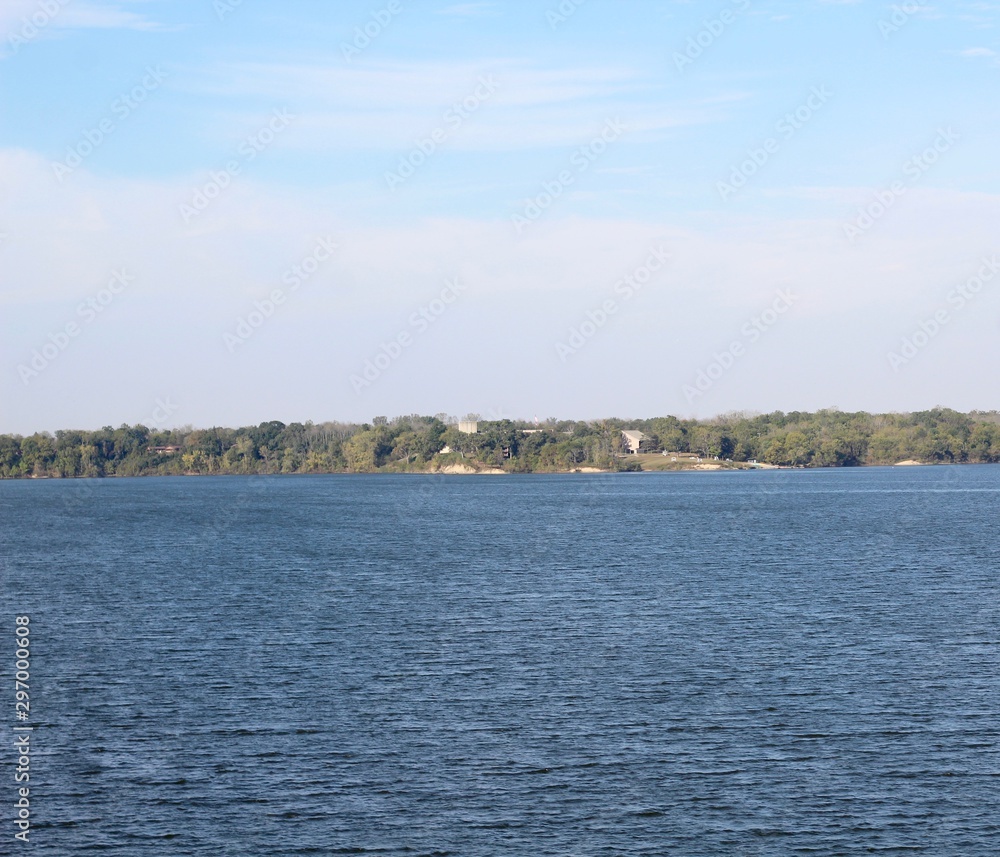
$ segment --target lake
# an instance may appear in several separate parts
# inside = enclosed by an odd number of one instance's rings
[[[397,475],[0,481],[0,619],[7,631],[0,710],[9,737],[14,721],[15,615],[31,617],[31,847],[13,841],[14,749],[0,761],[0,853],[143,855],[665,855],[877,854],[986,855],[1000,842],[1000,466],[799,471],[467,477]]]

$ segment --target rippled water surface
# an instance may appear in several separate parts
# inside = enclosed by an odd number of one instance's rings
[[[477,477],[359,476],[0,482],[0,621],[7,630],[0,712],[5,733],[13,724],[13,617],[31,615],[33,853],[135,855],[661,855],[878,854],[985,855],[1000,853],[1000,466],[833,471]],[[13,751],[0,760],[0,853],[12,853]]]

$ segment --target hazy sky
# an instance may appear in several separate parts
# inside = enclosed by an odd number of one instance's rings
[[[707,416],[732,410],[996,408],[1000,320],[1000,3],[735,0],[712,2],[311,2],[291,0],[4,0],[0,6],[0,297],[3,319],[0,432],[131,424],[208,426],[444,412],[498,417]]]

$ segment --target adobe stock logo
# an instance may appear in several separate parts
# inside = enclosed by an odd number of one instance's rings
[[[812,87],[809,95],[797,107],[775,123],[774,130],[781,137],[768,137],[761,143],[760,147],[748,149],[746,159],[731,169],[728,182],[722,181],[717,182],[716,187],[724,202],[748,184],[749,179],[753,176],[769,162],[772,156],[779,152],[783,141],[788,141],[812,119],[826,104],[833,96],[833,92],[824,85]]]
[[[178,410],[178,406],[171,400],[169,396],[155,399],[154,407],[150,414],[139,423],[149,428],[154,428],[158,429],[164,427],[172,415]]]
[[[549,24],[551,30],[555,31],[560,24],[565,23],[568,19],[574,15],[578,8],[586,2],[586,0],[561,0],[557,7],[547,11],[546,18]]]
[[[456,130],[479,109],[481,105],[491,98],[498,89],[498,84],[493,74],[479,76],[477,87],[460,102],[455,102],[442,116],[443,124],[435,128],[424,138],[415,138],[413,147],[407,155],[399,160],[396,172],[385,171],[384,177],[390,191],[395,191],[397,187],[413,176],[417,169],[421,167]]]
[[[961,138],[950,126],[945,129],[940,129],[934,142],[921,152],[909,158],[903,166],[902,171],[909,184],[897,179],[888,187],[875,192],[867,204],[857,209],[857,215],[854,220],[843,224],[843,232],[852,245],[882,218],[907,191],[909,187],[914,186]]]
[[[601,132],[585,145],[579,147],[572,155],[569,160],[573,170],[565,169],[560,171],[554,180],[543,182],[541,192],[530,198],[525,199],[522,211],[511,215],[511,220],[519,236],[527,226],[540,218],[545,212],[575,181],[578,176],[586,172],[626,130],[625,125],[618,118],[606,122]]]
[[[944,327],[981,292],[985,284],[991,282],[1000,270],[1000,259],[994,255],[988,258],[982,258],[979,270],[960,285],[950,290],[944,299],[950,309],[940,308],[935,311],[930,318],[922,319],[918,324],[917,328],[901,339],[898,351],[889,351],[886,358],[894,372],[899,372],[901,366],[908,364],[924,348],[943,331]]]
[[[358,56],[371,45],[401,12],[402,6],[399,0],[391,0],[384,8],[372,12],[369,21],[365,23],[363,27],[355,27],[352,43],[341,42],[341,52],[346,62],[350,63],[354,57]]]
[[[67,322],[55,333],[49,332],[48,341],[38,348],[34,349],[28,362],[18,363],[17,370],[23,384],[27,385],[65,352],[76,338],[80,336],[85,329],[97,319],[134,280],[135,276],[122,269],[113,271],[105,286],[77,305],[76,314],[83,322],[71,321]]]
[[[776,291],[776,297],[769,307],[743,324],[740,332],[746,343],[740,340],[732,341],[728,348],[713,354],[713,359],[696,377],[693,384],[682,385],[682,393],[689,404],[709,391],[747,352],[747,347],[757,342],[794,304],[799,297],[787,289]]]
[[[240,157],[231,159],[224,165],[224,169],[211,171],[209,180],[193,192],[190,203],[180,203],[179,210],[185,224],[190,224],[192,220],[198,217],[229,187],[245,166],[254,160],[288,127],[295,116],[286,109],[275,109],[272,113],[272,118],[254,133],[246,137],[238,148],[237,153]]]
[[[379,379],[402,354],[416,342],[416,338],[427,331],[467,289],[466,285],[460,283],[457,279],[446,280],[438,296],[421,306],[408,317],[408,326],[414,330],[415,334],[406,329],[402,330],[388,342],[381,342],[379,351],[372,357],[365,360],[361,373],[352,374],[349,379],[354,390],[359,395]]]
[[[644,263],[640,265],[613,284],[612,291],[620,300],[608,297],[597,308],[586,311],[586,320],[571,328],[565,342],[559,341],[554,344],[556,352],[562,362],[566,362],[567,358],[579,352],[609,321],[611,316],[616,314],[625,302],[630,300],[644,288],[669,261],[669,254],[660,245],[653,248]]]
[[[13,53],[17,53],[22,46],[34,40],[71,0],[40,0],[37,6],[37,11],[32,14],[30,18],[26,16],[21,17],[22,26],[19,32],[11,34],[7,40]]]
[[[319,270],[322,264],[330,260],[338,245],[329,238],[319,238],[313,251],[283,273],[281,280],[287,289],[278,287],[271,290],[266,298],[254,300],[254,309],[237,319],[233,332],[223,332],[223,341],[230,354],[246,343],[265,322],[275,314],[277,310],[305,282]]]
[[[908,0],[900,5],[895,4],[891,7],[892,13],[888,20],[883,19],[878,22],[879,30],[884,40],[887,40],[906,25],[912,17],[922,11],[930,11],[930,6],[921,0]]]
[[[116,117],[105,116],[92,127],[85,128],[74,145],[67,148],[64,161],[54,161],[51,165],[54,175],[59,182],[72,173],[98,148],[113,134],[122,122],[126,120],[146,100],[149,95],[160,87],[167,76],[158,64],[155,68],[147,66],[144,77],[128,91],[120,94],[110,105],[110,112]]]
[[[719,38],[736,22],[740,13],[745,12],[750,6],[750,0],[731,0],[736,9],[723,9],[716,18],[703,20],[703,28],[696,34],[688,37],[687,43],[683,52],[674,51],[673,62],[678,72],[683,72],[686,67],[692,65]]]

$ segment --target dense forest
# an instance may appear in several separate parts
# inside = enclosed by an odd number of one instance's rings
[[[815,413],[730,414],[707,420],[685,420],[667,416],[649,419],[580,421],[551,419],[539,424],[508,420],[479,421],[476,434],[459,432],[456,419],[443,414],[428,416],[376,417],[371,424],[265,422],[255,427],[155,430],[139,425],[90,431],[66,430],[22,436],[0,435],[0,477],[88,477],[187,474],[269,474],[435,470],[454,462],[518,472],[561,471],[590,466],[614,471],[641,469],[641,457],[627,455],[620,431],[637,429],[645,434],[642,451],[688,453],[737,462],[752,460],[778,465],[814,467],[891,464],[908,458],[928,463],[1000,462],[1000,412],[963,413],[941,408],[918,413],[877,415],[826,410]]]

